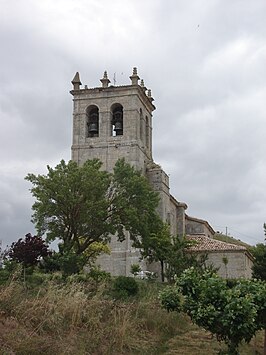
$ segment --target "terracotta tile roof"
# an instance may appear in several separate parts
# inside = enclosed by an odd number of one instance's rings
[[[194,252],[201,251],[247,251],[247,250],[244,246],[228,243],[221,241],[216,240],[212,238],[207,237],[204,235],[187,235],[186,237],[187,239],[192,241],[196,241],[197,243],[189,248],[190,251],[196,251]]]

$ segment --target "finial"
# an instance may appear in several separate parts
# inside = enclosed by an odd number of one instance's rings
[[[130,78],[133,86],[134,85],[138,85],[138,80],[140,79],[137,73],[137,69],[135,66],[133,69],[133,73],[131,77],[130,75]]]
[[[79,72],[76,72],[76,73],[72,81],[70,82],[73,84],[73,88],[74,90],[78,90],[80,89],[80,85],[82,85],[81,80],[80,82]]]
[[[145,86],[144,81],[145,80],[141,79],[141,84],[140,85],[144,92],[146,92],[147,88]]]
[[[102,82],[102,86],[103,88],[107,88],[110,82],[110,80],[108,78],[107,71],[104,71],[103,78],[99,80]]]
[[[151,89],[148,89],[148,90],[147,94],[148,98],[151,102],[154,101],[154,100],[152,96]]]

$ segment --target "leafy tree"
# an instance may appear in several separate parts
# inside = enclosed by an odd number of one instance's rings
[[[160,261],[161,271],[161,278],[163,283],[164,281],[165,268],[164,265],[168,260],[173,247],[170,233],[168,225],[161,222],[160,225],[158,225],[156,233],[152,233],[146,238],[142,242],[140,246],[142,252],[142,256],[147,259],[149,263],[156,262]]]
[[[253,272],[253,277],[259,279],[266,281],[266,244],[260,243],[255,246],[250,248],[251,253],[252,253],[255,258],[254,263],[252,268]]]
[[[67,253],[60,253],[52,252],[48,257],[43,258],[42,262],[39,266],[42,271],[50,273],[57,271],[62,271],[63,275],[66,276],[78,273],[82,271],[85,265],[90,266],[94,263],[97,257],[102,253],[110,254],[110,248],[105,244],[97,242],[93,242],[82,254],[77,254],[71,250]],[[59,244],[59,250],[61,247]]]
[[[41,237],[37,236],[33,236],[29,233],[25,235],[25,239],[20,238],[17,242],[13,242],[8,250],[7,255],[10,260],[20,263],[25,267],[32,266],[36,265],[40,259],[40,258],[48,256],[49,254],[48,246],[45,243]]]
[[[47,234],[47,240],[52,241],[59,237],[61,244],[60,253],[65,254],[73,252],[79,255],[89,253],[90,247],[96,243],[106,244],[115,233],[120,241],[124,240],[128,231],[135,246],[139,246],[141,240],[148,237],[158,224],[160,220],[156,210],[159,200],[158,194],[153,191],[146,178],[123,160],[118,160],[112,174],[101,170],[101,162],[96,159],[86,161],[83,166],[79,166],[73,161],[66,163],[62,160],[54,169],[48,166],[48,175],[40,175],[28,174],[26,179],[32,183],[31,192],[36,199],[33,208],[34,213],[32,219],[36,226],[39,235]]]
[[[185,237],[173,236],[170,233],[169,225],[162,222],[157,226],[155,233],[151,233],[148,238],[144,239],[140,247],[142,251],[142,256],[146,258],[150,262],[160,262],[161,270],[161,279],[163,283],[166,275],[168,282],[174,282],[177,277],[187,268],[193,266],[201,269],[206,260],[207,256],[205,255],[199,258],[195,255],[189,253],[189,247],[195,243],[194,241],[188,241]]]
[[[202,275],[193,268],[184,271],[178,281],[178,289],[184,297],[182,308],[190,317],[193,322],[216,335],[217,339],[225,341],[228,346],[228,353],[231,355],[238,354],[238,347],[241,341],[249,342],[257,330],[265,328],[266,310],[266,286],[265,282],[251,280],[239,280],[234,287],[227,287],[226,281],[222,279],[213,272],[205,271]],[[177,292],[172,294],[173,300],[171,298],[171,294],[166,292],[166,294],[162,293],[161,298],[162,303],[167,310],[180,312],[180,297]]]
[[[170,282],[174,282],[176,278],[180,276],[184,270],[190,267],[194,266],[197,270],[202,271],[204,267],[207,258],[207,254],[200,255],[194,254],[189,252],[189,247],[195,244],[197,242],[187,240],[185,237],[181,238],[178,236],[172,237],[172,245],[168,254],[167,263],[166,274],[167,278]]]

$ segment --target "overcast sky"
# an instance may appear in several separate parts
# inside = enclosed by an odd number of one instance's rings
[[[207,220],[217,230],[228,233],[251,244],[263,242],[263,224],[266,220],[266,24],[266,0],[80,0],[0,0],[0,40],[1,46],[0,75],[0,237],[4,244],[8,244],[29,232],[36,233],[30,221],[33,200],[29,191],[30,183],[23,180],[27,173],[45,173],[47,164],[54,166],[63,158],[69,161],[72,135],[72,110],[71,81],[76,71],[80,72],[82,83],[92,87],[99,86],[103,71],[107,70],[111,81],[116,74],[116,85],[129,84],[132,68],[136,66],[147,87],[152,89],[156,109],[153,122],[153,157],[170,176],[171,193],[179,200],[187,203],[189,215]]]

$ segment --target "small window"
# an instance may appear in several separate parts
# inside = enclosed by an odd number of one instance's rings
[[[122,105],[118,104],[115,104],[112,109],[111,126],[111,127],[112,136],[119,136],[123,135],[123,109]]]
[[[94,106],[90,106],[87,110],[87,124],[88,128],[87,129],[88,134],[86,135],[89,137],[98,137],[99,135],[99,111],[98,107]]]

